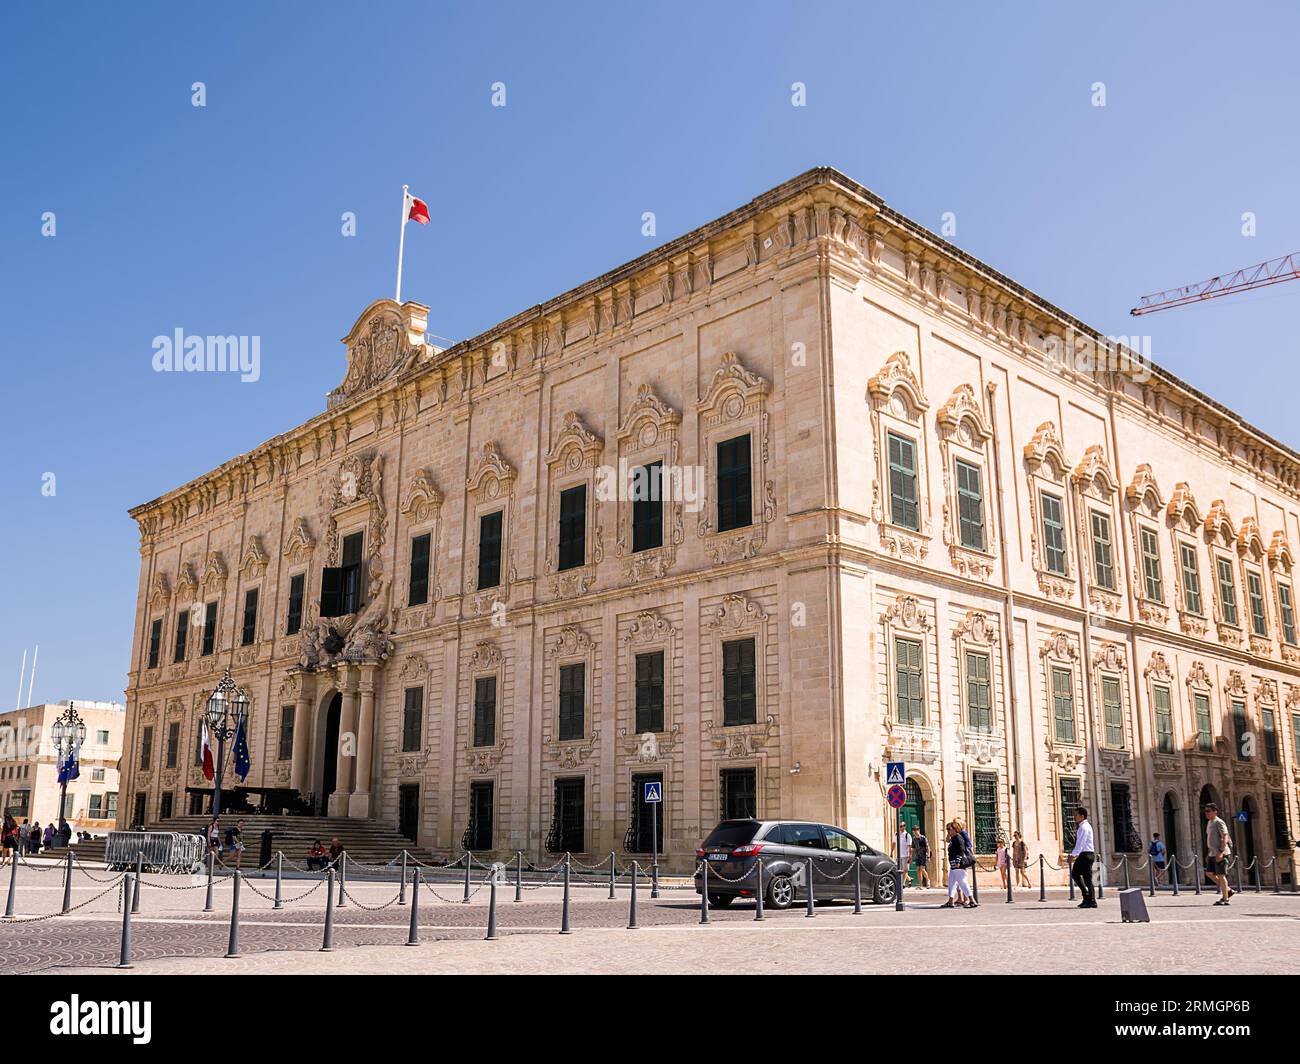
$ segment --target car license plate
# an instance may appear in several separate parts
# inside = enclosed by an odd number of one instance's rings
[[[724,862],[730,860],[730,855],[725,853],[710,853],[708,856],[708,860],[715,862]]]

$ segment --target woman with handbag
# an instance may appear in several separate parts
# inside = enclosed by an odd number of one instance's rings
[[[972,865],[974,860],[966,837],[957,821],[951,821],[946,826],[949,870],[948,881],[948,899],[940,908],[974,907],[967,881],[966,870]]]

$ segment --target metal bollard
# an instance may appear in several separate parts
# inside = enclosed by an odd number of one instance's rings
[[[1007,879],[1007,891],[1006,904],[1014,903],[1013,892],[1014,871],[1010,844],[1005,849],[1005,856],[1006,864],[1005,868]]]
[[[131,876],[128,872],[123,879],[122,902],[121,907],[123,915],[119,962],[116,967],[120,969],[129,969],[133,967],[130,957],[131,951],[131,908],[128,901],[131,890]]]
[[[522,875],[523,865],[522,852],[517,850],[516,867],[515,892],[514,902],[522,902]]]
[[[970,869],[970,878],[972,899],[977,905],[979,902],[978,873],[978,859],[976,858]]]
[[[340,856],[339,863],[339,888],[337,901],[337,905],[341,907],[346,906],[346,867],[348,856],[345,849]]]
[[[1066,868],[1069,887],[1069,900],[1073,901],[1075,897],[1075,884],[1073,874],[1073,860],[1067,857],[1067,864]]]
[[[16,888],[16,881],[17,867],[19,862],[16,848],[12,860],[11,875],[8,890],[5,915],[5,918],[12,918],[15,914]]]
[[[754,918],[757,922],[765,919],[764,908],[764,898],[763,869],[761,857],[755,857],[755,864],[757,879],[756,904],[756,913]]]
[[[652,860],[651,873],[651,887],[650,898],[657,899],[660,897],[658,871],[657,856]]]
[[[1180,893],[1178,875],[1178,860],[1175,853],[1170,860],[1169,865],[1171,872],[1171,880],[1173,896],[1177,897]]]
[[[278,910],[283,909],[282,894],[282,883],[283,855],[282,851],[277,851],[277,864],[275,890],[275,896],[273,905],[273,909]]]
[[[1148,857],[1149,879],[1149,897],[1154,898],[1156,893],[1156,884],[1154,860]]]
[[[472,855],[470,851],[466,850],[464,855],[465,863],[465,868],[463,888],[463,903],[468,903],[470,899],[471,887],[470,883],[472,862]]]
[[[238,941],[239,903],[240,888],[242,877],[241,872],[237,869],[234,874],[230,929],[226,958],[235,958],[239,956]]]
[[[1038,900],[1041,902],[1046,902],[1045,876],[1045,856],[1040,854],[1039,866],[1040,874],[1040,887]]]
[[[69,850],[66,863],[66,870],[62,908],[62,913],[67,914],[71,908],[72,880],[73,874],[73,852]]]
[[[701,891],[700,914],[700,924],[709,924],[708,883],[708,865],[707,860],[701,862]]]
[[[1195,852],[1193,856],[1194,862],[1193,866],[1195,883],[1194,892],[1197,896],[1201,896],[1204,876],[1204,872],[1199,854]]]
[[[859,916],[862,912],[861,866],[860,857],[855,859],[854,882],[854,914]]]
[[[1128,853],[1122,856],[1124,876],[1124,889],[1126,890],[1131,888],[1129,857]]]
[[[133,886],[132,905],[132,913],[137,915],[140,911],[140,887],[142,878],[143,866],[143,855],[141,851],[137,852],[136,872]]]
[[[214,912],[213,898],[214,876],[214,853],[210,851],[208,857],[206,900],[203,912]]]
[[[1253,875],[1255,890],[1257,894],[1262,893],[1262,871],[1259,865],[1259,859],[1257,855],[1252,861]]]
[[[1234,855],[1233,862],[1235,872],[1236,886],[1235,890],[1239,894],[1242,890],[1241,865],[1240,858]]]
[[[497,877],[495,873],[490,873],[489,878],[490,882],[489,906],[486,941],[497,941],[496,911],[497,901]]]
[[[811,857],[805,860],[805,873],[807,893],[807,906],[806,917],[810,918],[815,917],[815,903],[813,877],[813,865]]]
[[[612,850],[609,855],[610,864],[609,889],[608,897],[610,901],[615,899],[616,877],[616,853]]]
[[[330,952],[334,949],[332,943],[333,935],[334,901],[333,887],[334,883],[334,874],[331,868],[327,873],[327,879],[326,906],[322,945],[319,951],[324,952]]]
[[[418,905],[420,882],[420,869],[417,865],[412,874],[412,887],[411,910],[407,946],[416,946],[420,945],[418,925]]]
[[[1281,893],[1280,874],[1280,870],[1277,858],[1275,856],[1272,861],[1273,873],[1273,893]]]
[[[1106,866],[1104,858],[1094,864],[1096,897],[1098,901],[1104,899],[1105,879]]]
[[[570,925],[570,855],[566,852],[563,865],[563,887],[562,916],[560,934],[571,934]]]
[[[399,885],[399,892],[398,905],[406,905],[407,852],[404,849],[401,854],[401,865]]]
[[[638,864],[634,859],[632,866],[631,886],[629,916],[628,929],[637,929],[639,925],[637,921],[637,906]]]

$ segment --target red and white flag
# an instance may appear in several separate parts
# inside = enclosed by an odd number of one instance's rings
[[[421,224],[429,224],[430,218],[428,207],[424,201],[414,196],[407,193],[408,208],[407,220],[414,220]]]
[[[201,745],[202,769],[204,777],[210,781],[214,779],[214,766],[208,729],[204,720],[201,731]]]

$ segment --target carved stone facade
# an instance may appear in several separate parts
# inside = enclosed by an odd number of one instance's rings
[[[592,856],[640,846],[637,787],[648,777],[663,782],[666,864],[688,868],[699,839],[728,811],[838,823],[878,846],[885,840],[884,760],[905,760],[918,814],[936,845],[944,818],[964,816],[982,844],[1013,828],[1057,864],[1070,800],[1090,806],[1102,848],[1115,853],[1120,829],[1172,831],[1181,854],[1197,843],[1202,795],[1252,814],[1238,841],[1269,860],[1298,822],[1300,681],[1290,541],[1300,542],[1300,460],[1166,374],[1077,368],[1058,352],[1080,324],[928,234],[842,175],[816,169],[721,220],[444,351],[426,342],[427,307],[377,300],[348,332],[345,376],[321,415],[136,510],[141,552],[121,807],[153,820],[201,779],[186,756],[172,773],[138,763],[141,728],[175,720],[191,753],[205,696],[227,664],[251,698],[252,786],[294,788],[331,813],[407,823],[421,845],[449,854],[463,846],[545,860],[558,844]],[[635,472],[662,467],[658,536],[637,543]],[[347,570],[359,535],[358,594],[347,616],[322,616],[324,574]],[[1258,737],[1257,755],[1241,756],[1240,730]]]

